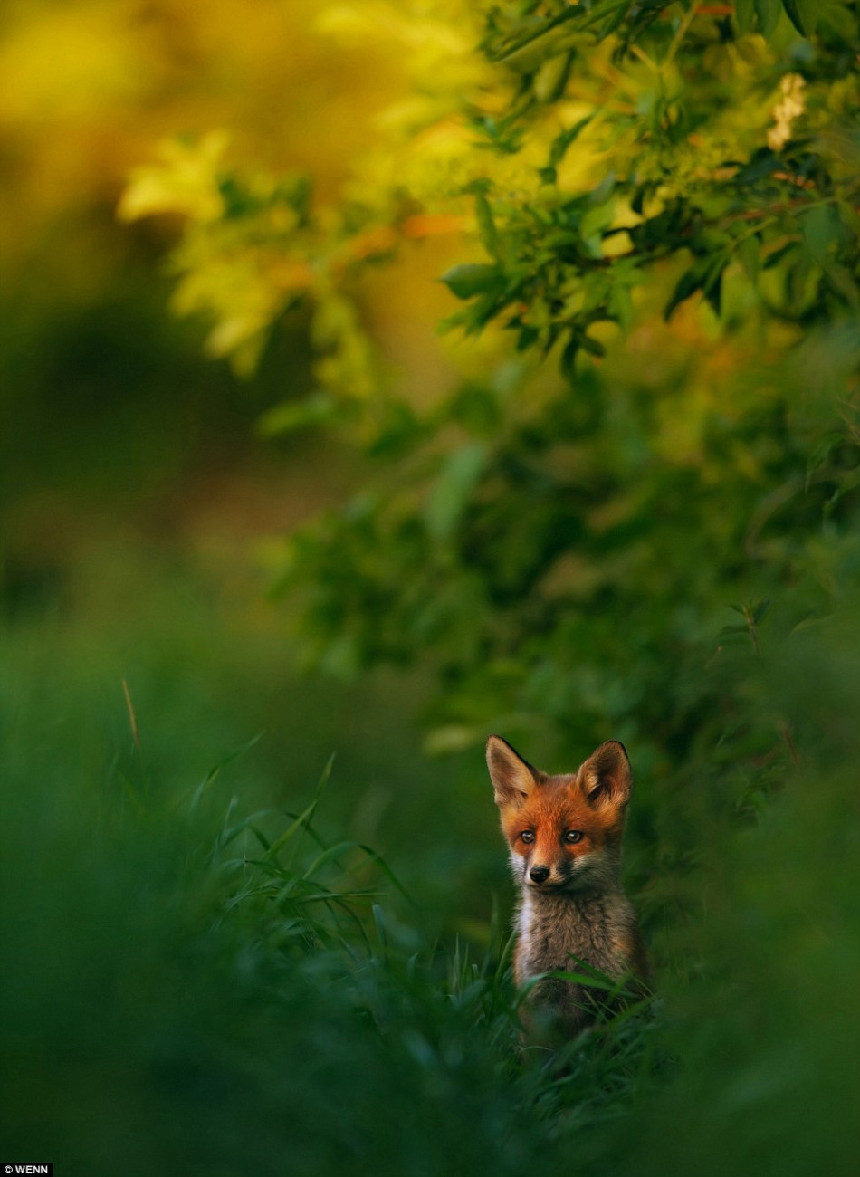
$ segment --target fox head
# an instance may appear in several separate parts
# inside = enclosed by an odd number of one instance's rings
[[[533,768],[503,738],[493,735],[487,743],[487,761],[504,834],[510,846],[512,871],[517,884],[540,891],[556,892],[605,887],[617,879],[626,807],[632,787],[632,773],[624,745],[616,741],[605,742],[572,774],[550,775]]]

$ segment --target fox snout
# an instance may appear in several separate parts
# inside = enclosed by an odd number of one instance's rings
[[[549,890],[566,889],[578,875],[577,864],[569,862],[560,862],[544,856],[523,856],[515,851],[511,856],[510,864],[515,881],[521,886],[532,889]]]
[[[565,889],[573,883],[579,876],[584,864],[571,862],[539,862],[531,864],[523,863],[520,869],[519,878],[527,886],[544,889]]]

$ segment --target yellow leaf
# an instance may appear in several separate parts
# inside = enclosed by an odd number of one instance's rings
[[[214,221],[224,214],[224,204],[218,183],[218,169],[228,142],[227,133],[214,130],[192,144],[171,140],[162,142],[157,148],[162,163],[134,169],[128,186],[119,203],[117,216],[124,221],[130,221],[141,217],[166,213],[183,215],[200,222]]]

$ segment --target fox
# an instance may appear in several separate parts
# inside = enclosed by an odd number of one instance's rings
[[[635,912],[623,889],[621,877],[622,843],[626,814],[632,787],[632,771],[624,744],[614,740],[603,743],[573,773],[550,775],[533,767],[502,737],[492,734],[486,745],[486,758],[504,836],[509,846],[512,875],[520,895],[514,918],[513,976],[518,987],[546,973],[597,970],[643,997],[650,991],[650,969]],[[575,981],[546,977],[534,985],[524,1004],[521,1018],[525,1037],[551,1046],[580,1033],[598,1021],[606,994]]]

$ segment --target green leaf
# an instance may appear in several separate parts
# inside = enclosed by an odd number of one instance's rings
[[[634,307],[630,286],[624,282],[616,281],[609,298],[607,306],[608,312],[623,331],[628,331],[633,321]]]
[[[735,0],[734,9],[736,22],[741,35],[746,35],[753,31],[755,20],[755,0]]]
[[[693,266],[683,273],[676,284],[672,294],[664,309],[664,321],[668,321],[675,310],[680,304],[690,298],[694,293],[702,288],[706,278],[707,270],[707,262],[697,261]]]
[[[454,752],[470,751],[480,742],[484,730],[479,726],[475,726],[462,723],[449,723],[430,730],[426,735],[423,747],[424,752],[429,756],[434,756]]]
[[[549,159],[549,169],[554,170],[562,160],[571,144],[576,140],[582,131],[592,120],[593,116],[589,115],[562,132],[553,140],[550,150]]]
[[[491,56],[491,60],[502,63],[516,70],[527,71],[537,68],[557,51],[566,46],[565,42],[570,38],[563,27],[566,22],[579,20],[583,13],[579,6],[573,6],[548,19],[523,21],[519,28],[515,30],[504,46]]]
[[[543,103],[550,103],[558,100],[565,91],[570,74],[573,57],[573,53],[567,53],[549,59],[543,62],[538,71],[533,84],[533,91],[538,100]]]
[[[604,206],[614,190],[617,180],[615,170],[610,170],[601,181],[588,195],[588,202],[591,207]]]
[[[783,7],[782,0],[755,0],[755,6],[758,17],[760,31],[763,37],[769,38],[775,30]]]
[[[487,460],[487,449],[483,444],[473,443],[462,447],[449,454],[444,462],[425,509],[425,521],[428,533],[435,539],[442,541],[450,539],[458,524],[467,500],[483,471]]]
[[[257,428],[260,434],[266,437],[272,437],[293,432],[304,428],[329,424],[335,417],[337,410],[337,404],[334,398],[328,394],[320,392],[311,396],[306,400],[295,402],[286,402],[276,406],[264,413],[258,421]]]
[[[761,268],[760,243],[757,234],[744,238],[739,244],[736,251],[738,259],[746,275],[753,284],[757,283]]]
[[[559,367],[561,375],[572,385],[574,381],[576,368],[576,359],[581,343],[581,338],[579,334],[574,332],[562,351],[559,362]]]
[[[807,492],[810,485],[811,476],[824,467],[828,462],[832,453],[844,442],[844,435],[840,432],[828,432],[823,435],[811,451],[807,459],[806,470],[806,481],[805,485]]]
[[[759,148],[750,158],[749,162],[739,170],[734,179],[735,185],[744,188],[756,183],[772,174],[780,164],[779,157],[769,148]]]
[[[770,598],[765,597],[758,601],[751,609],[751,618],[753,624],[758,625],[762,622],[770,610],[772,602]]]
[[[803,36],[808,36],[816,30],[818,16],[816,5],[820,0],[783,0],[783,5],[787,15],[798,32]]]
[[[583,350],[595,357],[602,358],[606,355],[606,347],[600,342],[590,337],[586,334],[583,334],[580,339],[580,343]]]
[[[823,271],[832,290],[852,308],[856,308],[860,303],[860,292],[852,274],[848,268],[829,258],[825,258],[820,263]]]
[[[722,304],[722,274],[724,266],[719,264],[713,267],[714,273],[709,275],[703,286],[703,294],[706,300],[717,316],[721,316]]]
[[[467,380],[451,399],[444,418],[456,423],[474,437],[491,437],[499,429],[501,422],[501,414],[498,399],[490,387]]]
[[[835,2],[824,5],[818,16],[818,24],[819,28],[823,25],[845,43],[856,47],[858,40],[858,28],[856,15],[845,3]]]
[[[603,256],[602,243],[603,232],[610,227],[614,218],[615,203],[610,196],[603,204],[596,203],[591,206],[579,222],[579,234],[588,252],[592,257],[599,258]]]
[[[835,242],[839,229],[839,223],[835,208],[829,205],[817,205],[804,213],[801,219],[801,229],[805,245],[809,253],[821,264],[828,255],[831,245]]]
[[[483,189],[475,190],[474,198],[476,219],[482,243],[487,251],[496,261],[500,260],[500,243],[491,206]]]
[[[535,346],[538,342],[540,338],[540,330],[528,324],[521,323],[513,325],[519,332],[516,347],[519,352],[526,351]]]
[[[411,452],[425,440],[432,427],[416,413],[414,407],[403,401],[393,400],[387,404],[377,433],[368,446],[368,453],[374,457],[397,458]]]
[[[502,289],[504,272],[500,266],[496,264],[464,263],[451,267],[440,279],[458,299],[465,300],[471,298],[478,294],[491,292]]]

